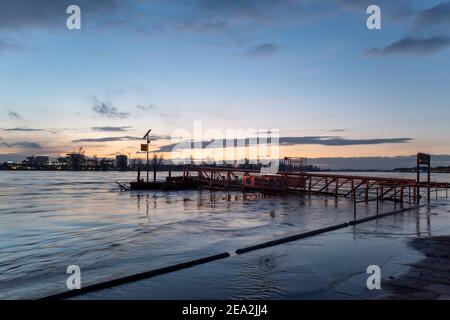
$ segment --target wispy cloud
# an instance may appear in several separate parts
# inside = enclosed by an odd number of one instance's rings
[[[278,46],[274,43],[265,43],[258,45],[254,46],[245,52],[244,55],[248,57],[264,57],[272,55],[277,52],[278,48]]]
[[[8,112],[8,116],[12,119],[18,120],[22,120],[24,119],[19,113],[9,110]]]
[[[367,55],[384,56],[384,55],[401,54],[405,53],[410,54],[430,54],[444,49],[450,46],[450,38],[439,36],[435,36],[437,37],[423,38],[422,39],[406,38],[402,39],[382,48],[372,48],[366,52]]]
[[[19,127],[21,128],[0,128],[0,131],[9,132],[35,132],[44,131],[43,129],[29,128],[23,127]]]
[[[0,54],[1,54],[6,51],[13,50],[20,50],[21,48],[21,47],[11,43],[1,40],[0,41]]]
[[[32,142],[17,142],[12,144],[12,146],[16,147],[20,147],[34,149],[40,149],[42,148],[40,144]]]
[[[346,132],[348,130],[344,129],[334,129],[330,130],[327,130],[327,132],[336,133],[342,132]]]
[[[333,136],[304,136],[302,137],[280,137],[279,142],[280,146],[311,145],[336,146],[374,145],[387,144],[398,144],[411,142],[413,138],[383,138],[361,139],[351,139]],[[221,147],[224,145],[230,146],[239,145],[244,145],[248,146],[250,143],[249,139],[222,140],[217,140],[201,141],[198,145],[201,143],[203,149],[209,146]],[[194,146],[193,141],[189,140],[185,140],[177,143],[172,143],[161,147],[156,151],[161,152],[171,152],[175,146],[181,146],[184,148],[189,149]]]
[[[450,25],[450,1],[447,1],[422,11],[417,15],[413,24],[414,30],[427,29],[444,26],[444,27]]]
[[[364,53],[370,56],[381,56],[407,54],[423,55],[432,54],[441,51],[450,47],[450,35],[449,31],[450,21],[450,1],[446,1],[429,8],[416,12],[409,11],[408,16],[412,17],[412,23],[407,34],[398,40],[385,46],[371,48]]]
[[[20,141],[18,142],[12,143],[0,142],[0,146],[1,145],[5,146],[9,148],[15,147],[18,147],[30,149],[40,149],[42,148],[40,144],[32,142]]]
[[[137,109],[145,111],[148,111],[156,109],[156,106],[151,104],[149,105],[142,105],[140,104],[136,106]]]
[[[296,145],[311,144],[329,146],[340,146],[363,145],[372,145],[394,143],[405,143],[409,142],[413,140],[412,138],[382,138],[360,139],[350,139],[341,137],[327,136],[306,136],[304,137],[279,137],[280,145]]]
[[[84,138],[71,141],[74,143],[78,143],[82,142],[86,143],[107,142],[131,141],[143,140],[142,137],[132,136],[119,136],[115,137],[110,137],[88,138]],[[160,135],[152,135],[154,136],[150,136],[150,140],[153,141],[162,140],[166,140],[170,139],[170,136]]]
[[[92,110],[97,114],[101,116],[103,116],[111,118],[117,118],[124,119],[129,117],[131,115],[127,112],[122,112],[118,111],[118,109],[109,102],[103,102],[98,99],[95,97],[92,98],[93,103]]]
[[[96,131],[107,132],[122,132],[131,130],[134,127],[128,126],[106,126],[104,127],[92,127],[92,130]]]
[[[110,142],[127,141],[142,140],[142,137],[125,136],[121,136],[119,137],[111,137],[91,138],[86,138],[74,140],[71,142],[77,143],[84,142],[88,143],[97,142]]]

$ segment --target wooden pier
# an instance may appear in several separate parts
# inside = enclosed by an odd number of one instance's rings
[[[255,191],[263,193],[270,193],[283,194],[288,193],[314,195],[327,195],[337,197],[355,197],[364,201],[381,200],[390,200],[402,203],[406,202],[411,203],[416,202],[417,194],[416,181],[413,179],[403,179],[365,176],[329,174],[298,172],[280,172],[274,175],[261,175],[259,171],[240,169],[219,168],[213,167],[190,167],[185,170],[183,174],[183,178],[198,183],[199,187],[218,190],[232,190]]]

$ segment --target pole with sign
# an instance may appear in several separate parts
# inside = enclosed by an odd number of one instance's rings
[[[427,177],[428,183],[427,192],[428,202],[430,202],[431,192],[431,158],[429,154],[419,153],[417,155],[417,164],[416,168],[417,172],[417,182],[416,180],[417,189],[416,193],[417,197],[417,204],[421,203],[420,202],[420,193],[421,189],[420,172],[421,165],[426,165],[427,167]]]
[[[150,129],[143,138],[144,139],[146,140],[146,144],[141,144],[141,151],[146,151],[146,164],[147,180],[147,184],[149,181],[149,151],[150,135],[149,135],[152,130],[153,129]]]

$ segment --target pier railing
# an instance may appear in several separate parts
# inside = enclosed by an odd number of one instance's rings
[[[416,203],[419,197],[423,197],[422,192],[424,188],[432,187],[436,192],[445,190],[447,197],[450,184],[446,183],[419,184],[413,179],[334,174],[298,172],[282,172],[272,175],[263,175],[257,170],[234,168],[208,167],[198,167],[192,166],[185,169],[183,177],[198,183],[200,187],[219,190],[236,190],[257,191],[265,193],[280,193],[315,194],[339,197],[355,198],[359,201],[367,202],[372,201],[387,200],[402,204],[406,203],[411,204]]]

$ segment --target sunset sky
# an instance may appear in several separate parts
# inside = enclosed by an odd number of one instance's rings
[[[11,160],[34,154],[57,155],[83,148],[88,155],[111,156],[120,153],[135,155],[142,137],[149,128],[153,129],[153,151],[175,142],[170,139],[175,129],[192,130],[194,121],[202,121],[204,129],[278,129],[286,144],[281,148],[282,156],[337,157],[397,156],[414,154],[419,151],[450,155],[450,2],[436,1],[272,0],[172,0],[18,0],[1,0],[0,13],[0,160]],[[82,30],[66,29],[66,7],[74,3],[81,7]],[[382,11],[382,30],[369,30],[366,26],[368,4],[378,4]]]

